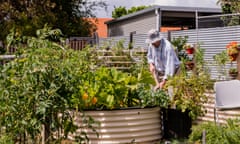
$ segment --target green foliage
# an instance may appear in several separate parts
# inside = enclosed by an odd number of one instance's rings
[[[92,31],[94,31],[96,28],[93,23],[85,19],[89,17],[94,17],[94,13],[92,11],[99,7],[105,8],[106,6],[105,2],[93,1],[91,2],[87,1],[87,2],[80,0],[70,0],[66,1],[62,0],[51,0],[31,1],[27,1],[16,0],[12,1],[0,1],[0,10],[1,12],[0,17],[1,21],[0,26],[1,33],[0,34],[0,40],[4,40],[12,28],[15,27],[21,35],[35,36],[35,31],[43,27],[47,23],[54,28],[60,28],[66,36],[90,36]]]
[[[0,144],[14,144],[14,143],[11,137],[10,137],[6,135],[1,135],[0,142]]]
[[[214,55],[213,57],[214,61],[217,66],[218,74],[219,72],[218,79],[221,79],[222,76],[226,76],[226,67],[225,67],[227,62],[229,61],[229,58],[226,51],[221,51],[223,52]]]
[[[53,142],[53,134],[63,130],[63,135],[60,135],[58,141],[67,137],[68,133],[73,132],[78,128],[74,123],[74,116],[71,111],[76,110],[76,112],[83,111],[87,109],[116,109],[120,108],[154,106],[164,106],[167,102],[167,95],[160,92],[153,95],[157,101],[152,101],[152,99],[147,99],[147,95],[140,94],[143,85],[145,92],[150,92],[150,85],[154,81],[143,63],[140,63],[135,69],[139,73],[131,72],[127,73],[112,68],[100,67],[101,62],[95,48],[86,47],[81,51],[75,51],[57,43],[61,41],[62,32],[58,29],[52,29],[46,26],[44,28],[37,31],[37,37],[25,37],[16,35],[14,30],[8,37],[9,47],[14,45],[17,49],[16,58],[1,67],[0,80],[0,122],[1,126],[7,129],[6,134],[15,139],[17,135],[22,134],[32,141],[37,142],[43,126],[45,127],[46,141]],[[94,126],[95,122],[88,117],[82,118],[84,121],[80,127],[82,135],[77,135],[77,142],[87,140],[87,136],[83,129],[90,128],[94,133],[96,130]],[[117,49],[119,55],[123,55],[126,53],[122,53]],[[144,103],[140,100],[144,98]]]
[[[206,140],[208,144],[225,143],[225,140],[223,136],[223,127],[219,126],[212,122],[207,122],[209,123],[205,123],[193,126],[192,128],[192,132],[189,137],[189,141],[192,142],[196,142],[201,143],[202,139],[202,134],[205,130],[206,134]]]
[[[7,129],[6,133],[10,135],[15,135],[28,133],[33,141],[37,141],[36,139],[40,133],[43,125],[45,126],[48,141],[52,140],[52,134],[60,129],[64,129],[65,135],[77,128],[74,126],[72,117],[67,110],[74,108],[75,104],[71,100],[72,95],[78,90],[77,88],[86,77],[88,72],[92,69],[94,64],[93,58],[95,61],[94,52],[86,48],[85,51],[79,52],[71,50],[56,43],[49,40],[49,39],[56,38],[61,34],[58,30],[51,30],[45,27],[44,29],[37,32],[38,37],[28,37],[25,42],[27,43],[18,44],[14,43],[14,37],[9,37],[10,44],[15,44],[21,52],[16,55],[16,59],[6,64],[1,68],[0,93],[0,102],[1,106],[0,111],[0,120],[1,126],[3,126]],[[61,112],[62,116],[58,117]]]
[[[230,68],[228,72],[232,74],[234,74],[238,73],[238,72],[237,68]]]
[[[231,5],[227,4],[223,4],[225,5],[222,5],[222,11],[225,15],[226,14],[232,13],[232,9]]]
[[[195,142],[201,143],[202,137],[202,132],[205,131],[206,133],[206,142],[209,144],[215,144],[219,143],[230,144],[237,144],[239,143],[240,135],[239,119],[228,119],[226,124],[217,125],[213,122],[203,123],[199,125],[193,126],[192,131],[192,132],[189,137],[189,142],[194,143]]]
[[[219,3],[222,7],[223,12],[226,13],[230,12],[233,13],[239,13],[240,12],[240,8],[239,5],[240,7],[240,2],[235,0],[218,0],[217,3],[218,5]]]
[[[214,61],[215,59],[216,64],[220,65],[221,66],[227,65],[226,64],[229,60],[228,56],[226,52],[227,51],[222,51],[222,52],[217,54],[213,56]]]
[[[164,92],[166,91],[160,90],[154,91],[150,89],[147,89],[143,86],[141,86],[137,91],[139,97],[141,101],[141,105],[142,107],[151,106],[158,106],[162,108],[168,108],[169,104],[170,104],[170,100],[168,95]]]
[[[125,7],[119,6],[121,7],[114,7],[114,11],[112,13],[112,17],[114,18],[118,18],[122,16],[127,15],[127,12],[126,7]]]
[[[130,10],[129,8],[127,12],[128,14],[137,12],[138,11],[151,7],[149,6],[140,6],[134,7],[134,6],[130,8]]]
[[[203,115],[205,112],[203,108],[203,104],[207,102],[207,96],[205,95],[205,91],[208,85],[209,77],[208,75],[204,74],[187,76],[183,74],[182,75],[176,76],[169,80],[168,83],[169,86],[173,86],[174,88],[174,92],[172,104],[176,106],[176,108],[181,110],[184,112],[187,110],[189,110],[189,114],[192,119],[196,119],[199,116]]]
[[[177,52],[178,56],[178,58],[182,61],[187,61],[191,60],[184,50],[184,46],[187,42],[188,40],[188,36],[183,36],[185,37],[180,36],[176,38],[173,38],[173,40],[171,42],[174,47],[175,47],[175,51]]]
[[[93,73],[88,72],[88,76],[87,80],[82,83],[82,84],[78,86],[79,88],[79,94],[73,95],[73,99],[78,106],[79,108],[90,109],[111,109],[116,108],[127,107],[129,106],[127,100],[128,102],[129,89],[126,85],[134,84],[137,82],[135,78],[130,76],[129,77],[127,73],[124,73],[115,69],[111,69],[102,67],[98,69]],[[87,98],[82,103],[81,101],[82,97],[85,93],[85,96],[87,93]]]
[[[203,104],[207,102],[207,97],[205,94],[206,91],[209,86],[209,82],[210,76],[208,70],[204,67],[205,63],[203,59],[203,52],[204,51],[199,48],[198,48],[195,53],[195,59],[197,60],[196,65],[196,69],[192,74],[187,73],[184,67],[185,67],[183,63],[181,66],[181,70],[180,74],[170,78],[169,79],[167,83],[167,86],[169,86],[173,87],[173,96],[172,105],[181,110],[184,112],[189,110],[189,115],[192,119],[196,119],[199,116],[203,115],[206,112],[203,108]]]
[[[195,50],[194,57],[194,61],[196,66],[195,67],[195,72],[199,74],[202,73],[208,73],[209,71],[209,70],[206,66],[205,68],[206,62],[205,60],[204,62],[204,54],[205,50],[200,47],[200,44],[198,44],[196,49]]]
[[[179,52],[183,50],[183,46],[187,43],[188,37],[189,36],[183,36],[185,37],[180,36],[176,38],[173,38],[173,40],[171,40],[171,42],[176,48],[178,52],[179,50]]]
[[[239,13],[240,11],[240,2],[237,0],[218,0],[217,3],[221,5],[222,11],[225,14],[235,13]],[[230,26],[238,25],[240,24],[239,17],[238,15],[234,16],[226,17],[224,16],[220,18],[223,20],[223,21],[225,25]]]
[[[125,7],[119,6],[121,7],[114,7],[114,9],[112,13],[112,17],[114,18],[118,18],[125,15],[137,12],[138,11],[148,8],[150,6],[145,6],[131,7],[131,8],[127,10],[126,7]]]

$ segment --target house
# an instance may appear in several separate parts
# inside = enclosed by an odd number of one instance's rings
[[[107,21],[112,20],[112,18],[88,18],[88,20],[89,20],[96,25],[97,30],[95,31],[98,35],[99,38],[106,38],[107,36],[107,25],[104,23]]]
[[[107,26],[108,32],[108,37],[117,36],[128,36],[132,34],[146,34],[149,29],[154,28],[159,29],[159,31],[165,31],[175,29],[173,30],[189,29],[208,27],[214,27],[221,26],[220,20],[210,24],[208,23],[201,24],[199,27],[198,22],[198,17],[201,16],[207,16],[212,15],[221,14],[221,8],[216,8],[194,7],[172,6],[164,6],[156,5],[134,13],[120,17],[120,18],[115,19],[105,22]]]

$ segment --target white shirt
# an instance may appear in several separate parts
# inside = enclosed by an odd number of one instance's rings
[[[173,76],[175,73],[175,69],[180,66],[180,62],[174,50],[174,49],[169,41],[165,39],[161,39],[160,46],[157,48],[155,48],[151,43],[148,48],[148,52],[147,57],[149,65],[151,63],[153,63],[154,64],[157,71],[164,73],[164,75],[163,79],[167,79],[168,76]]]

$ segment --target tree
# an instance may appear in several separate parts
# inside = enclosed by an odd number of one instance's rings
[[[136,7],[132,7],[128,10],[128,14],[136,12],[144,9],[150,7],[148,6],[140,6]]]
[[[217,3],[218,4],[220,4],[222,8],[222,10],[224,14],[235,13],[239,13],[240,11],[240,1],[236,0],[218,0]],[[230,17],[224,17],[220,18],[224,21],[225,24],[229,26],[238,25],[240,24],[240,16],[238,15],[234,15]]]
[[[126,7],[125,7],[119,6],[121,7],[114,7],[114,11],[112,13],[112,17],[114,18],[118,18],[122,16],[136,12],[144,9],[149,7],[150,6],[145,6],[131,7],[131,8],[127,10]]]
[[[106,4],[103,2],[91,2],[80,0],[40,0],[11,0],[6,1],[4,0],[0,0],[0,29],[1,31],[0,36],[0,40],[4,40],[6,36],[9,32],[11,28],[15,27],[19,33],[24,35],[35,36],[36,30],[42,28],[46,23],[50,26],[54,28],[58,28],[62,30],[63,34],[67,36],[90,36],[91,32],[93,32],[96,28],[93,23],[87,20],[86,18],[91,17],[95,17],[92,11],[99,7],[106,7]]]
[[[240,1],[236,0],[218,0],[217,3],[218,4],[220,4],[224,13],[239,13],[240,11]]]
[[[122,16],[127,15],[127,11],[126,7],[125,7],[119,6],[121,7],[114,7],[114,11],[112,12],[112,16],[113,18],[117,18]]]

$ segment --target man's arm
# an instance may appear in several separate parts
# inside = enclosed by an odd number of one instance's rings
[[[147,60],[149,64],[153,64],[154,62],[152,54],[152,49],[150,45],[149,44],[147,55]]]
[[[178,59],[176,58],[177,56],[175,51],[172,45],[169,41],[166,40],[166,63],[165,70],[165,74],[163,78],[166,79],[169,77],[167,76],[172,76],[176,73],[175,72],[176,63],[178,63],[176,60]]]
[[[149,64],[149,68],[151,73],[153,73],[155,71],[155,67],[153,58],[152,54],[152,50],[151,46],[148,47],[147,60]]]

